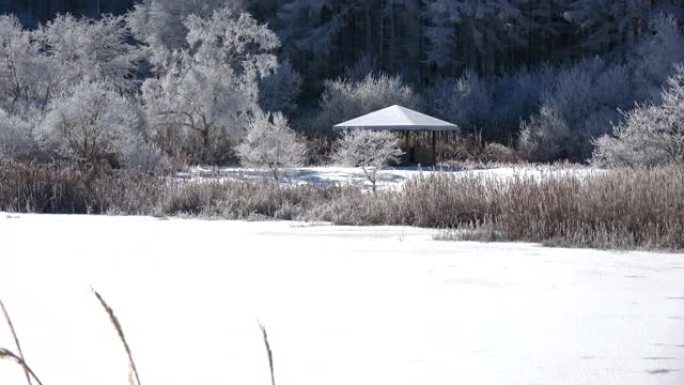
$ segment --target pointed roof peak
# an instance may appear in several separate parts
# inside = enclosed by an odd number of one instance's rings
[[[411,131],[459,131],[458,126],[399,105],[393,105],[386,108],[373,112],[334,126],[336,130],[352,128],[362,128],[378,130]]]

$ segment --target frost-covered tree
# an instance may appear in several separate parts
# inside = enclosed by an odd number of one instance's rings
[[[59,95],[82,82],[106,82],[122,91],[131,91],[135,88],[134,73],[139,58],[136,49],[129,41],[129,33],[122,16],[109,16],[96,20],[84,18],[78,19],[70,15],[59,15],[39,29],[36,34],[41,44],[41,51],[47,55],[49,61],[50,95]]]
[[[137,105],[113,90],[113,86],[99,82],[85,82],[75,87],[72,93],[64,95],[53,100],[50,105],[41,132],[42,140],[47,149],[55,151],[59,156],[76,161],[96,164],[106,161],[113,165],[120,163],[124,160],[122,155],[128,146],[136,143],[144,137],[145,124],[143,115]]]
[[[279,46],[279,39],[266,26],[259,24],[247,13],[238,13],[226,7],[215,11],[209,19],[191,15],[186,21],[188,49],[177,52],[174,56],[173,65],[158,78],[148,79],[143,86],[143,98],[150,121],[158,134],[159,143],[166,152],[185,151],[194,156],[196,161],[215,163],[221,162],[228,158],[230,145],[242,136],[249,120],[259,109],[258,102],[259,98],[258,83],[266,76],[273,73],[277,66],[276,58],[271,52]],[[197,146],[178,144],[188,140],[196,142]]]
[[[371,184],[374,193],[376,191],[377,181],[377,172],[392,163],[397,162],[403,153],[400,147],[400,137],[394,133],[386,131],[379,131],[360,129],[348,130],[343,132],[337,144],[339,146],[333,156],[334,161],[346,166],[357,167],[361,167],[366,177]]]
[[[506,136],[516,132],[521,121],[538,111],[544,97],[550,93],[554,86],[559,72],[548,64],[528,70],[522,70],[505,74],[494,79],[491,86],[492,97],[491,108],[489,115],[490,119],[499,129],[498,131]],[[501,140],[508,140],[510,137],[502,137]],[[485,130],[492,126],[483,126]]]
[[[155,65],[165,67],[172,58],[173,52],[190,48],[186,37],[189,31],[186,22],[188,17],[192,15],[201,18],[210,18],[216,10],[227,7],[234,10],[239,10],[243,2],[239,0],[143,0],[127,15],[127,22],[137,39],[146,44],[149,60]]]
[[[133,75],[136,65],[135,47],[128,42],[128,35],[122,17],[105,17],[99,20],[79,19],[69,15],[61,15],[34,31],[23,30],[16,18],[9,16],[0,16],[0,77],[3,87],[0,87],[0,106],[8,113],[21,115],[23,119],[39,119],[34,115],[41,115],[54,97],[70,93],[72,88],[83,82],[106,82],[123,91],[131,91],[136,87]]]
[[[326,81],[321,103],[321,113],[318,124],[320,130],[327,130],[334,125],[343,121],[393,105],[401,105],[408,108],[416,108],[420,103],[420,98],[410,87],[404,84],[401,78],[384,75],[377,77],[368,74],[365,79],[359,82],[354,82],[346,80]]]
[[[302,164],[306,151],[306,147],[297,137],[294,131],[289,127],[288,122],[284,115],[278,112],[274,114],[266,113],[260,113],[250,120],[246,135],[241,145],[237,146],[237,153],[243,166],[269,169],[276,181],[280,180],[281,170],[297,166]]]
[[[678,66],[676,74],[667,80],[667,87],[661,94],[662,103],[658,105],[638,106],[626,114],[623,122],[614,126],[612,136],[607,135],[597,140],[593,159],[598,165],[617,167],[651,167],[670,164],[684,164],[684,67]]]
[[[74,137],[80,129],[82,133],[98,131],[93,128],[84,128],[88,113],[95,122],[102,116],[103,107],[98,103],[117,100],[111,97],[104,97],[95,101],[88,87],[105,88],[113,95],[135,90],[134,72],[137,62],[135,48],[129,41],[129,36],[122,17],[107,16],[98,20],[78,19],[69,15],[60,15],[35,30],[23,30],[17,19],[11,16],[0,16],[0,107],[3,111],[3,152],[8,156],[25,159],[39,155],[35,143],[39,125],[43,128],[43,139],[48,138],[47,148],[56,149],[63,155],[80,160],[94,160],[102,154],[97,154],[104,140],[99,134],[84,137],[89,141],[76,144]],[[137,111],[134,102],[128,102],[129,113]],[[56,135],[58,125],[64,135]],[[64,145],[71,140],[71,146]]]
[[[272,52],[280,46],[280,41],[276,34],[265,25],[261,24],[248,13],[225,7],[214,11],[210,17],[202,17],[194,15],[190,15],[185,22],[188,33],[186,38],[190,48],[191,57],[197,62],[205,63],[216,66],[225,65],[238,75],[248,77],[252,80],[271,74],[277,67],[277,59]]]
[[[220,163],[230,156],[229,151],[230,143],[240,136],[255,106],[249,95],[254,92],[247,84],[241,83],[221,68],[198,64],[180,64],[178,68],[158,79],[147,79],[143,85],[143,99],[148,118],[155,132],[156,140],[167,153],[189,155],[194,162]]]
[[[469,72],[459,78],[445,79],[437,83],[437,85],[427,90],[425,105],[431,112],[472,132],[483,127],[490,117],[493,106],[492,94],[490,86],[485,80],[473,72]]]
[[[674,73],[676,64],[684,63],[684,33],[678,24],[678,20],[671,15],[659,15],[651,20],[651,27],[653,34],[636,46],[631,62],[635,68],[635,79],[637,86],[639,100],[658,100],[662,89],[662,84]]]
[[[277,111],[294,112],[297,107],[297,98],[300,92],[302,82],[302,78],[287,60],[279,65],[275,72],[262,80],[259,86],[259,103],[262,109],[268,111]]]
[[[633,101],[633,87],[630,74],[625,66],[610,64],[600,60],[592,59],[583,61],[560,72],[552,89],[544,96],[539,113],[521,124],[519,145],[532,160],[548,161],[562,159],[577,161],[585,161],[591,156],[592,141],[610,131],[611,123],[619,118],[619,109],[628,107]]]
[[[8,114],[25,114],[35,105],[43,106],[49,87],[49,70],[47,59],[38,43],[34,32],[23,30],[17,17],[2,15],[0,19],[0,85],[0,107]]]
[[[559,73],[552,66],[545,65],[529,70],[523,70],[504,74],[500,76],[486,78],[478,75],[473,71],[468,71],[459,78],[441,78],[424,91],[423,109],[429,113],[457,124],[464,129],[466,133],[481,133],[484,139],[488,141],[510,142],[517,133],[521,121],[538,112],[545,96],[549,95],[554,88]]]

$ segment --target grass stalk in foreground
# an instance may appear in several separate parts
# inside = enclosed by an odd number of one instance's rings
[[[0,348],[0,359],[7,359],[11,360],[15,362],[23,368],[26,373],[35,380],[38,385],[43,385],[36,375],[33,371],[23,359],[18,355],[5,348]]]
[[[0,358],[11,359],[19,364],[23,368],[28,385],[32,385],[31,377],[33,376],[40,385],[40,382],[32,371],[27,364],[15,329],[13,323],[3,302],[0,299],[0,309],[2,312],[14,340],[17,351],[16,354],[8,350],[9,349],[0,348]]]
[[[261,330],[263,339],[267,353],[271,380],[271,385],[275,385],[275,379],[274,370],[273,357],[272,350],[270,344],[266,327],[259,321],[259,326]]]
[[[141,385],[137,369],[132,354],[132,352],[124,334],[122,327],[112,308],[108,304],[98,291],[92,288],[90,288],[108,315],[111,323],[115,328],[120,339],[123,344],[128,357],[130,369],[132,373],[135,380],[136,385]]]

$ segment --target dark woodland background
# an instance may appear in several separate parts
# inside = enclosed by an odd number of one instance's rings
[[[18,16],[24,25],[28,27],[33,27],[39,23],[50,20],[55,15],[61,13],[71,13],[75,15],[84,16],[95,17],[99,14],[106,13],[120,14],[131,8],[134,4],[134,0],[0,0],[0,13],[12,13]]]

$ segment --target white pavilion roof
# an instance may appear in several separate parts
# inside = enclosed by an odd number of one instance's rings
[[[395,105],[390,107],[376,111],[334,126],[333,129],[338,130],[360,128],[375,130],[408,131],[459,131],[459,126],[424,114],[398,105]]]

